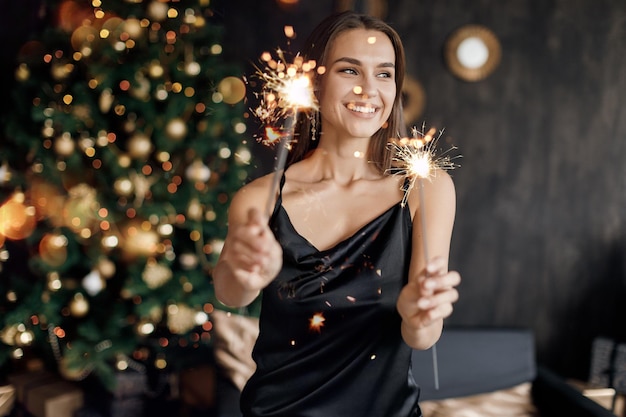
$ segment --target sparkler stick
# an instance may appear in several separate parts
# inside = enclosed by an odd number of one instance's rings
[[[286,162],[289,149],[289,139],[293,137],[293,132],[295,127],[295,123],[297,119],[297,111],[295,108],[293,117],[287,118],[285,130],[290,133],[280,135],[278,146],[270,191],[266,206],[265,212],[268,217],[271,215],[274,199],[278,191],[280,181]]]
[[[417,183],[419,196],[423,254],[426,262],[430,259],[426,235],[426,221],[424,187],[424,180],[430,179],[436,175],[437,170],[449,170],[457,167],[449,153],[456,148],[452,147],[440,156],[436,156],[436,145],[443,132],[441,131],[435,138],[436,129],[432,128],[425,134],[423,128],[419,132],[415,126],[412,130],[412,138],[403,138],[390,144],[395,152],[393,160],[397,165],[392,168],[393,174],[400,174],[409,178],[409,183],[406,187],[402,202],[402,206],[407,203],[409,193]],[[436,343],[431,347],[433,362],[433,372],[435,389],[439,390],[439,376]]]
[[[257,70],[257,74],[263,83],[260,104],[254,112],[257,117],[266,125],[266,135],[262,143],[272,145],[278,143],[278,147],[269,197],[267,202],[266,213],[269,217],[277,193],[281,175],[284,169],[290,144],[294,139],[294,133],[299,111],[317,110],[317,101],[313,92],[311,80],[309,75],[316,65],[315,61],[306,61],[300,56],[296,56],[293,63],[287,64],[283,52],[278,49],[278,60],[274,59],[269,52],[265,52],[261,58],[266,64],[266,70]],[[273,126],[277,124],[284,120],[282,128],[277,132]]]

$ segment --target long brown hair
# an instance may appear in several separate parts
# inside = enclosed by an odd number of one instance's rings
[[[331,15],[318,24],[308,37],[302,50],[302,56],[307,60],[315,60],[318,66],[325,66],[328,52],[332,43],[339,34],[349,29],[363,29],[379,31],[387,35],[393,46],[395,54],[395,72],[396,96],[388,122],[373,135],[369,145],[367,158],[382,174],[390,167],[392,155],[388,145],[389,139],[406,136],[406,128],[403,115],[402,104],[402,89],[405,71],[405,57],[404,48],[397,32],[390,26],[382,20],[370,16],[348,11]],[[295,132],[295,142],[290,153],[289,164],[297,162],[305,158],[307,154],[317,147],[318,141],[311,139],[311,118],[318,116],[314,114],[299,114]],[[315,73],[313,81],[314,86],[319,86],[322,75]],[[322,132],[321,120],[317,119],[316,131]]]

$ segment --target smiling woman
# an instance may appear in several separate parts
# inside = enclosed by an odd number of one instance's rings
[[[418,403],[419,390],[410,370],[411,349],[427,349],[440,338],[443,319],[451,314],[461,276],[448,270],[448,254],[455,212],[455,189],[449,176],[443,171],[424,188],[428,204],[421,208],[418,196],[409,195],[408,204],[403,204],[405,178],[388,173],[394,155],[388,141],[405,133],[401,97],[405,66],[403,46],[396,32],[385,23],[372,17],[348,12],[330,16],[312,32],[301,54],[325,69],[314,74],[313,83],[319,106],[312,114],[300,114],[295,126],[295,139],[288,166],[281,174],[277,195],[267,195],[274,175],[263,176],[244,186],[232,200],[229,217],[229,232],[213,275],[217,297],[228,306],[245,306],[262,293],[259,335],[253,353],[257,368],[242,390],[241,405],[244,416],[333,416],[340,415],[414,417],[421,415]],[[426,211],[428,233],[415,218],[419,210]],[[423,238],[428,238],[432,258],[424,259]],[[273,207],[268,219],[258,207]]]
[[[340,138],[364,138],[368,141],[370,136],[385,124],[391,112],[396,95],[394,53],[391,40],[380,32],[361,29],[357,29],[340,33],[333,43],[328,56],[327,71],[320,84],[320,108],[324,136]],[[334,139],[332,143],[340,143]]]

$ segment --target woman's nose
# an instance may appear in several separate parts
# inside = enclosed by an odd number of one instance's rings
[[[374,82],[365,76],[361,83],[357,85],[353,88],[353,92],[357,95],[360,95],[363,99],[367,99],[376,95],[377,91],[375,87]]]

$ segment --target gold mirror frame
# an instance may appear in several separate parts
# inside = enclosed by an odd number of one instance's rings
[[[445,44],[445,59],[450,71],[456,76],[464,80],[473,82],[481,80],[490,75],[497,67],[500,62],[501,56],[501,48],[499,40],[491,30],[481,25],[466,25],[456,30],[450,35]],[[463,62],[459,55],[462,51],[461,46],[469,46],[470,42],[477,50],[478,54],[487,53],[486,57],[478,57],[476,65],[469,65]]]

